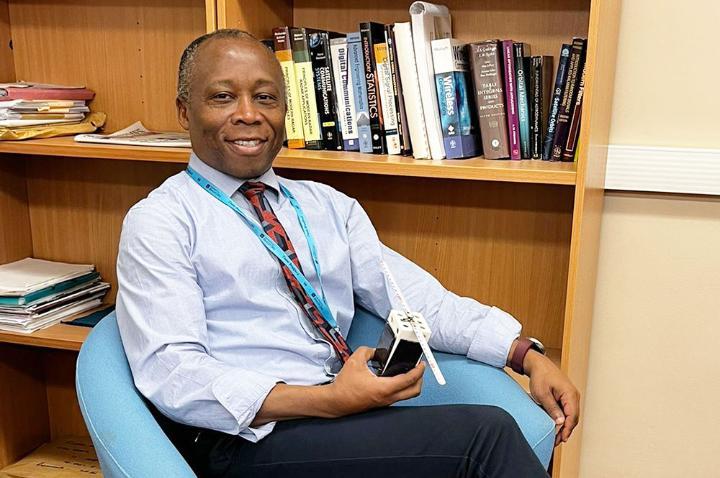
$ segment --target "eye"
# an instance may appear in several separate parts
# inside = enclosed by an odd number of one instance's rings
[[[211,97],[212,100],[218,102],[226,102],[230,101],[234,98],[233,97],[230,93],[225,92],[221,92],[213,95]]]
[[[277,103],[277,98],[275,95],[268,93],[260,93],[256,95],[256,98],[260,103],[265,104],[273,104]]]

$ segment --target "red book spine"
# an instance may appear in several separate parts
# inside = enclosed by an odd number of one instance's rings
[[[503,40],[502,42],[506,103],[509,141],[510,145],[510,156],[512,160],[521,160],[519,128],[519,121],[517,101],[516,82],[514,67],[514,49],[512,40]]]

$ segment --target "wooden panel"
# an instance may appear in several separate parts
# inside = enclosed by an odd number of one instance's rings
[[[58,324],[48,328],[37,331],[30,334],[25,334],[0,331],[0,342],[19,344],[58,349],[78,351],[92,328],[62,324]]]
[[[13,53],[11,47],[11,31],[9,19],[8,0],[0,0],[0,82],[12,82],[16,80]]]
[[[217,9],[216,0],[205,0],[206,32],[211,32],[217,29]]]
[[[107,131],[114,131],[140,119],[150,128],[180,130],[176,117],[174,103],[178,61],[183,49],[192,39],[206,32],[205,3],[201,0],[176,0],[169,2],[162,0],[115,0],[111,2],[98,2],[94,0],[38,0],[30,2],[11,0],[10,13],[15,52],[17,77],[23,80],[86,85],[98,93],[90,107],[108,114]]]
[[[453,33],[456,38],[468,42],[496,38],[506,39],[510,38],[529,43],[533,54],[544,55],[558,55],[562,43],[567,43],[572,36],[585,36],[588,30],[589,0],[450,0],[439,2],[449,7],[453,22]],[[390,23],[410,20],[408,9],[411,2],[404,0],[338,0],[330,4],[322,0],[295,0],[294,5],[294,19],[295,25],[335,30],[345,32],[358,30],[358,22],[370,20],[386,23]]]
[[[247,31],[260,39],[272,38],[272,28],[285,25],[293,25],[292,8],[293,0],[217,0],[218,6],[218,28],[237,28]]]
[[[112,288],[105,301],[114,302],[117,286],[115,266],[122,221],[128,209],[171,175],[181,170],[182,165],[104,160],[92,160],[80,161],[72,159],[48,158],[35,158],[29,163],[28,184],[31,222],[35,256],[44,259],[95,264],[104,279],[112,284]]]
[[[480,159],[429,161],[397,156],[363,154],[359,153],[283,149],[275,160],[274,165],[281,168],[354,173],[366,173],[383,175],[518,182],[570,185],[575,183],[575,163],[523,160],[519,161],[486,160]],[[73,142],[72,138],[62,137],[27,141],[14,141],[0,142],[0,152],[84,158],[100,158],[160,162],[186,163],[190,154],[187,148],[168,148],[130,147]]]
[[[80,410],[75,389],[75,366],[77,359],[77,353],[57,350],[47,350],[44,354],[44,362],[46,382],[48,412],[51,436],[52,440],[65,436],[87,436],[88,432],[83,420]]]
[[[565,328],[563,334],[562,363],[563,369],[583,395],[586,387],[589,346],[597,271],[597,260],[599,245],[599,234],[603,204],[605,170],[612,103],[607,99],[613,97],[620,5],[620,1],[593,1],[590,23],[589,47],[587,57],[587,75],[579,149],[578,175],[573,218],[568,284]],[[582,421],[579,428],[575,431],[571,440],[562,447],[555,460],[554,477],[578,477],[582,429]]]
[[[500,307],[515,315],[525,326],[525,333],[539,337],[548,347],[559,348],[562,342],[563,314],[569,249],[573,190],[564,187],[502,183],[400,178],[383,178],[381,184],[374,176],[300,172],[284,170],[280,174],[296,178],[307,178],[330,184],[360,201],[368,213],[384,243],[411,259],[438,278],[448,289]]]
[[[0,264],[14,261],[32,255],[32,248],[27,195],[25,180],[25,164],[19,160],[0,156]]]
[[[42,353],[31,348],[0,344],[0,469],[16,461],[36,447],[49,439],[48,413],[42,357]]]

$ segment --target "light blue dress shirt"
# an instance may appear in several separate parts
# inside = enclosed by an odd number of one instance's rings
[[[250,425],[268,393],[279,382],[297,385],[313,385],[329,381],[341,366],[331,346],[321,338],[289,291],[278,262],[237,214],[205,191],[184,172],[171,177],[129,210],[123,224],[117,264],[118,281],[117,316],[123,343],[138,390],[164,414],[178,422],[239,435],[254,442],[271,433],[275,422],[256,427]],[[400,308],[380,268],[381,259],[387,263],[411,307],[423,314],[433,332],[429,345],[438,350],[460,354],[499,367],[504,366],[512,342],[520,333],[520,324],[504,311],[448,292],[434,277],[381,243],[372,223],[358,202],[326,185],[309,181],[298,181],[277,177],[272,169],[258,179],[269,186],[265,195],[292,241],[305,274],[315,288],[321,290],[308,247],[295,212],[287,198],[278,193],[280,181],[299,201],[317,244],[327,302],[343,334],[347,336],[357,304],[385,318],[392,308]],[[252,215],[256,213],[238,189],[244,181],[211,168],[193,154],[189,164]]]

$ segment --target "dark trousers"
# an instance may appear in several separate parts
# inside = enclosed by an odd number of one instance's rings
[[[286,477],[391,478],[499,477],[528,478],[548,476],[512,417],[500,408],[476,405],[451,405],[443,406],[386,408],[337,419],[303,419],[278,422],[273,432],[258,443],[252,443],[236,436],[177,424],[165,418],[159,418],[162,427],[199,477]]]

